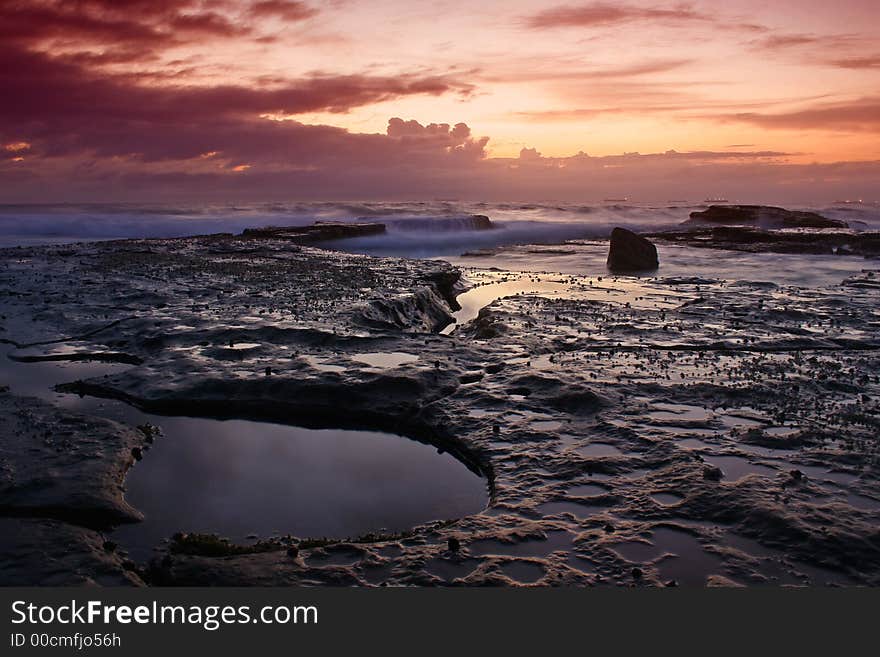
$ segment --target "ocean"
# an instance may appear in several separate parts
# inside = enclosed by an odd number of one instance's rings
[[[639,232],[675,229],[692,211],[705,209],[706,204],[684,203],[624,203],[618,202],[583,204],[543,203],[496,203],[433,201],[429,202],[351,202],[261,203],[226,205],[100,204],[0,205],[0,246],[12,246],[126,238],[157,238],[240,231],[249,227],[306,225],[318,220],[385,222],[388,228],[386,235],[346,241],[345,249],[369,254],[415,257],[455,256],[474,250],[524,244],[561,244],[568,240],[605,238],[616,225]],[[847,221],[857,230],[880,229],[880,205],[836,205],[820,206],[793,206],[789,209],[810,210]],[[476,231],[457,226],[450,219],[474,214],[487,215],[500,230]]]
[[[428,202],[318,202],[193,205],[121,204],[0,205],[0,247],[136,238],[159,238],[230,232],[236,234],[249,227],[308,225],[315,221],[380,222],[387,224],[385,234],[334,241],[323,245],[336,250],[378,256],[444,259],[463,267],[494,267],[514,271],[539,271],[598,276],[604,272],[607,246],[590,245],[590,241],[606,239],[615,225],[639,232],[675,231],[691,212],[707,208],[707,204],[679,202],[659,203],[608,202],[587,204],[539,203]],[[833,284],[866,266],[864,258],[792,254],[754,254],[662,245],[660,276],[699,276],[732,280],[757,280],[806,286]],[[880,230],[880,205],[842,204],[789,206],[846,221],[855,230]],[[476,230],[464,219],[476,213],[490,217],[495,230]]]

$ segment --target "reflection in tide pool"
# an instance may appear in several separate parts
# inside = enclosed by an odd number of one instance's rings
[[[362,363],[374,368],[385,369],[395,368],[406,364],[415,362],[420,359],[417,355],[400,352],[373,352],[357,354],[352,356],[352,360]]]
[[[449,454],[440,455],[431,447],[399,436],[363,431],[315,430],[238,420],[221,421],[187,418],[161,418],[167,435],[130,470],[126,480],[126,499],[147,516],[145,522],[117,529],[120,542],[141,553],[177,531],[216,533],[240,542],[250,535],[291,534],[302,537],[351,537],[377,530],[401,531],[431,520],[459,517],[480,511],[486,505],[486,485]]]
[[[71,410],[93,414],[134,425],[149,423],[162,427],[163,434],[127,474],[125,498],[145,514],[145,521],[115,529],[114,536],[136,560],[148,559],[153,549],[164,539],[179,531],[217,533],[238,542],[250,536],[268,537],[276,533],[308,537],[345,538],[379,530],[400,531],[433,520],[462,517],[484,509],[488,495],[485,482],[448,453],[441,454],[432,446],[394,435],[363,431],[315,430],[251,421],[159,416],[145,413],[120,402],[54,393],[54,384],[123,371],[131,366],[100,363],[20,363],[8,359],[8,350],[0,355],[0,383],[8,382],[14,394],[36,396]]]
[[[525,294],[538,295],[549,297],[561,295],[566,291],[567,287],[563,281],[555,280],[543,280],[538,277],[529,277],[476,286],[457,296],[456,300],[461,308],[453,314],[455,322],[443,329],[442,333],[449,334],[456,328],[476,318],[480,310],[497,299],[512,295]]]

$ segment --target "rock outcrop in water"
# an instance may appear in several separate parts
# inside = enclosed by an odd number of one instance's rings
[[[788,210],[780,207],[756,205],[712,205],[707,210],[690,213],[690,218],[683,223],[688,224],[739,226],[754,226],[762,228],[847,228],[846,222],[827,218],[814,212]]]
[[[476,231],[491,230],[496,228],[488,216],[475,214],[473,215],[455,216],[390,218],[385,220],[386,224],[394,230],[405,231],[438,232],[469,231]]]
[[[648,240],[627,229],[617,227],[612,230],[607,265],[612,272],[629,272],[654,270],[658,268],[659,262],[656,246]]]
[[[657,233],[650,235],[653,239],[700,248],[713,248],[755,253],[782,253],[852,255],[871,257],[880,256],[880,233],[874,232],[791,232],[768,230],[739,226],[722,226],[711,228],[701,228],[684,231]]]
[[[254,239],[282,239],[292,241],[299,244],[310,244],[341,239],[376,235],[385,233],[387,227],[381,223],[352,223],[320,221],[307,226],[283,227],[270,227],[246,229],[242,232],[242,237]]]

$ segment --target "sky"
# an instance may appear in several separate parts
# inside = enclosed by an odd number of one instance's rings
[[[658,201],[722,196],[750,201],[823,202],[846,198],[880,201],[880,14],[876,0],[745,0],[674,2],[631,0],[625,2],[341,0],[0,0],[0,202],[207,201],[374,199],[552,200],[586,202],[609,196]]]

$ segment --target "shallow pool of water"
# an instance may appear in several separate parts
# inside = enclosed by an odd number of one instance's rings
[[[705,462],[712,466],[718,467],[722,470],[724,478],[728,480],[738,480],[748,475],[754,474],[771,477],[776,475],[777,471],[772,468],[756,463],[754,463],[745,458],[739,456],[715,455],[706,455]]]
[[[678,529],[667,527],[659,527],[651,532],[650,543],[632,541],[618,544],[613,547],[614,551],[630,562],[639,563],[655,562],[661,578],[665,581],[672,580],[683,586],[705,586],[708,575],[721,573],[722,560],[716,556],[705,551],[696,537]],[[661,555],[665,558],[658,560]]]
[[[575,448],[574,451],[583,456],[592,457],[601,457],[618,456],[624,454],[621,450],[611,444],[599,442],[591,443]]]
[[[486,483],[448,453],[404,437],[368,431],[319,430],[251,421],[159,416],[142,412],[121,402],[55,393],[52,385],[121,371],[132,366],[86,362],[17,363],[7,358],[8,348],[0,356],[0,382],[10,385],[13,393],[39,397],[68,409],[98,415],[133,425],[152,423],[164,432],[130,470],[125,480],[126,500],[145,514],[145,521],[116,529],[113,533],[134,559],[145,559],[161,541],[179,531],[216,533],[236,541],[287,533],[298,536],[345,538],[380,530],[401,531],[427,521],[465,516],[483,510],[488,498]]]
[[[863,258],[832,255],[765,253],[749,253],[666,244],[661,242],[658,246],[661,267],[652,275],[663,277],[684,277],[693,276],[732,280],[769,281],[779,285],[820,286],[837,284],[844,278],[860,271],[866,264]],[[567,253],[556,250],[539,251],[529,246],[509,246],[489,255],[473,257],[447,257],[443,259],[462,267],[494,267],[511,271],[552,272],[590,276],[608,276],[607,265],[608,241],[566,245]]]
[[[528,295],[554,296],[565,293],[567,286],[563,281],[542,279],[536,280],[525,277],[494,283],[475,286],[457,297],[456,300],[460,306],[459,310],[454,313],[455,323],[448,325],[442,332],[447,334],[477,317],[481,309],[498,299],[510,296],[523,294]]]
[[[346,367],[339,365],[334,365],[325,361],[325,359],[309,355],[304,355],[300,357],[309,364],[309,366],[316,370],[324,372],[331,372],[340,373],[346,371]]]
[[[531,584],[541,579],[544,575],[544,569],[540,564],[523,561],[511,561],[501,565],[500,570],[507,576],[518,583],[525,584]]]
[[[406,364],[415,362],[420,359],[417,355],[400,352],[372,352],[358,354],[351,356],[352,360],[362,363],[374,368],[383,369],[392,369]]]
[[[475,556],[496,555],[530,557],[545,557],[553,552],[561,550],[565,551],[570,550],[573,536],[570,532],[563,530],[552,530],[546,532],[546,538],[530,538],[516,542],[508,543],[493,539],[481,539],[473,541],[467,546],[471,555]]]
[[[659,492],[651,495],[652,499],[662,506],[672,506],[681,502],[683,498],[680,494],[669,492]]]

